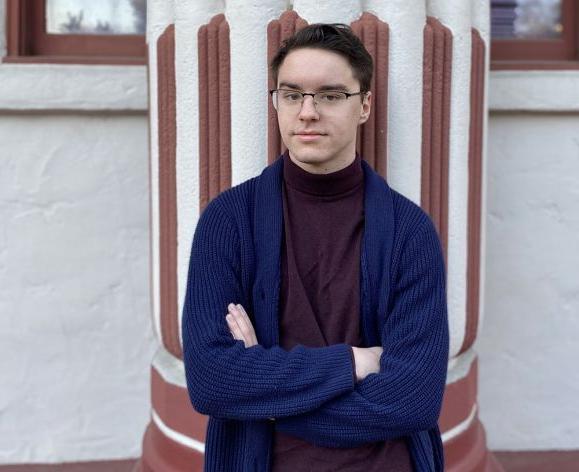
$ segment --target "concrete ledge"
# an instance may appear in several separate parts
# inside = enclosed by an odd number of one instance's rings
[[[547,112],[579,112],[579,70],[538,70],[534,71],[494,71],[490,72],[489,97],[489,111],[524,111]]]
[[[29,110],[79,110],[90,111],[119,110],[146,111],[148,107],[147,96],[147,77],[146,66],[77,65],[43,64],[0,64],[0,74],[2,87],[0,87],[0,110],[24,111]]]
[[[0,472],[133,472],[137,464],[137,459],[128,459],[126,460],[117,460],[73,463],[47,464],[31,464],[9,465],[0,465]]]
[[[504,468],[506,472],[544,472],[548,471],[567,472],[575,472],[579,463],[579,450],[573,450],[569,451],[495,451],[494,453],[498,460]]]

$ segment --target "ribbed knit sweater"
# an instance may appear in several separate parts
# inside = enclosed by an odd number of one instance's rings
[[[280,346],[278,319],[280,282],[280,251],[283,228],[283,213],[281,192],[283,162],[280,158],[258,176],[222,193],[209,204],[198,222],[192,246],[182,326],[185,372],[191,402],[197,411],[210,416],[206,436],[205,471],[270,471],[273,428],[320,446],[342,448],[407,436],[414,468],[418,471],[443,471],[442,445],[437,424],[445,384],[448,350],[448,334],[444,265],[438,238],[430,218],[416,205],[390,188],[382,178],[363,161],[365,222],[361,253],[361,332],[364,346],[382,345],[384,350],[380,362],[380,373],[370,375],[357,384],[353,382],[350,346],[341,343],[319,348],[299,345],[287,351]],[[242,303],[251,317],[259,344],[249,348],[232,338],[225,320],[229,302]]]
[[[364,175],[360,155],[356,155],[353,162],[340,170],[324,174],[311,174],[294,163],[286,150],[283,156],[283,179],[284,237],[282,242],[280,307],[279,312],[279,345],[288,350],[299,344],[314,347],[343,343],[353,346],[361,346],[360,323],[360,254],[364,222]],[[404,438],[369,443],[352,448],[329,448],[316,445],[279,431],[274,431],[272,472],[385,472],[412,472],[411,461]]]

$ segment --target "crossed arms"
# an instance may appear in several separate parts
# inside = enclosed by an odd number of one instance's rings
[[[247,348],[258,344],[256,334],[250,318],[243,306],[240,304],[229,303],[228,308],[228,314],[225,316],[227,324],[234,339],[242,341]],[[384,349],[379,346],[367,348],[356,347],[352,346],[354,361],[356,381],[360,381],[367,377],[370,373],[379,373],[380,369],[380,357]]]
[[[244,332],[237,323],[237,334],[224,315],[228,302],[245,300],[240,285],[240,242],[236,227],[216,200],[204,212],[197,226],[192,249],[182,326],[185,370],[190,397],[193,405],[199,412],[221,418],[241,420],[264,420],[275,417],[277,430],[289,433],[318,445],[330,447],[351,447],[368,442],[390,439],[434,427],[438,419],[445,382],[448,345],[443,263],[437,236],[429,221],[422,225],[406,243],[398,264],[401,275],[397,277],[391,305],[381,336],[381,345],[371,349],[381,350],[378,367],[365,359],[372,350],[356,356],[356,384],[352,377],[351,347],[343,343],[320,348],[297,346],[287,352],[278,346],[265,348],[259,344],[249,317],[239,319],[246,323]]]

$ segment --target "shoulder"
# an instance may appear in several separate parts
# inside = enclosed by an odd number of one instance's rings
[[[225,190],[215,197],[208,205],[205,211],[210,211],[212,207],[217,207],[223,212],[231,218],[238,221],[244,221],[248,218],[252,218],[258,195],[269,197],[280,180],[282,169],[282,160],[278,159],[273,163],[265,167],[259,175],[255,176]]]
[[[394,225],[394,252],[400,254],[408,246],[410,241],[423,237],[434,240],[435,243],[440,244],[438,233],[430,215],[418,205],[397,191],[390,189],[393,203]]]
[[[397,191],[391,189],[395,222],[397,229],[397,233],[412,235],[428,227],[434,227],[431,217],[417,204]]]
[[[233,220],[238,219],[239,215],[246,214],[248,209],[253,206],[256,182],[260,177],[254,177],[221,192],[209,202],[203,211],[201,217],[202,218],[212,215]]]
[[[370,196],[366,200],[367,206],[367,216],[374,217],[380,220],[380,224],[384,224],[393,239],[394,251],[398,250],[417,234],[425,231],[432,232],[436,237],[436,231],[433,223],[429,215],[417,204],[391,187],[386,180],[364,161],[362,161],[365,177],[366,193]]]

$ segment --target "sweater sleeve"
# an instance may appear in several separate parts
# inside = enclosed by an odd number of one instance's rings
[[[440,412],[446,377],[449,342],[445,285],[444,263],[438,237],[429,219],[427,223],[408,243],[402,254],[395,285],[394,298],[381,335],[383,350],[380,362],[380,373],[370,375],[356,385],[355,390],[327,402],[321,407],[312,412],[276,420],[276,429],[301,438],[316,445],[328,447],[354,447],[365,443],[401,437],[417,431],[428,430],[436,426]]]
[[[199,220],[193,240],[183,312],[182,330],[185,373],[190,400],[197,412],[221,418],[244,420],[255,420],[296,415],[319,408],[322,404],[344,393],[353,391],[351,349],[346,343],[320,348],[297,346],[289,352],[277,346],[265,348],[259,344],[246,349],[243,342],[233,339],[225,319],[228,303],[241,303],[247,307],[241,284],[241,260],[239,239],[236,226],[216,198],[208,206]],[[253,315],[247,310],[254,324]]]

